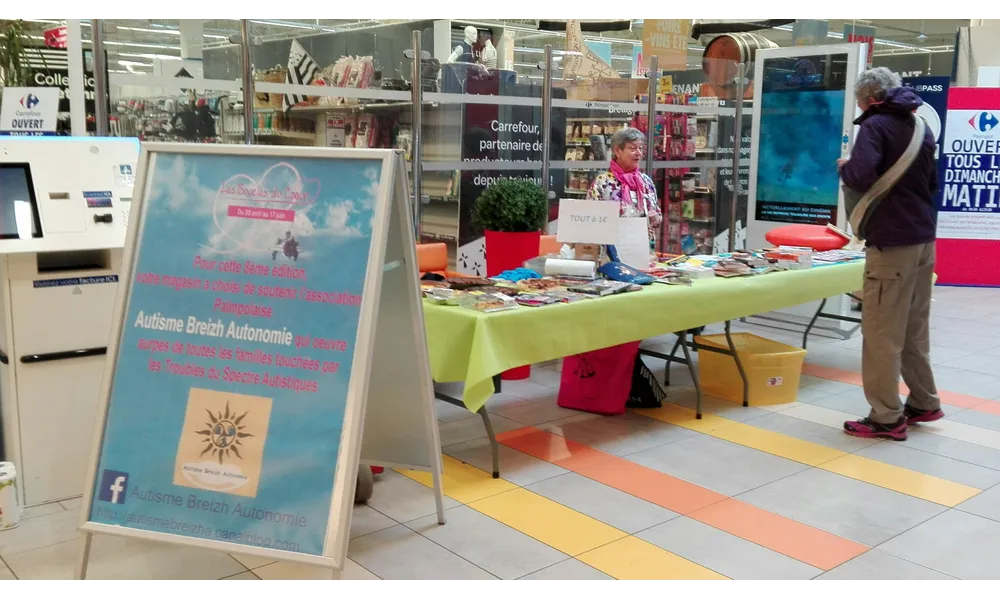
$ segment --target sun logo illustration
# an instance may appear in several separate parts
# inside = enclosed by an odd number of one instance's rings
[[[210,419],[205,424],[208,428],[194,432],[205,437],[202,441],[207,444],[199,456],[211,453],[213,458],[218,458],[220,464],[232,454],[242,460],[238,447],[242,445],[241,439],[254,436],[242,431],[246,426],[239,425],[249,413],[248,411],[237,417],[235,412],[231,412],[227,402],[224,414],[221,410],[216,415],[206,409]]]

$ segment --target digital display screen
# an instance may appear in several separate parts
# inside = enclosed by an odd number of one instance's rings
[[[847,54],[767,59],[762,68],[759,145],[756,178],[756,220],[769,222],[819,224],[836,223],[838,211],[840,179],[835,161],[841,157],[847,75]]]
[[[37,205],[29,165],[21,164],[0,163],[0,239],[26,239],[42,237]]]

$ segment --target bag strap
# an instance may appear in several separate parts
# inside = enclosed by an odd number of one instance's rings
[[[862,227],[870,214],[882,199],[892,188],[910,167],[921,149],[925,137],[926,125],[924,119],[913,114],[912,117],[914,121],[914,133],[905,151],[892,167],[886,171],[864,195],[850,217],[850,223],[855,235],[862,231]]]

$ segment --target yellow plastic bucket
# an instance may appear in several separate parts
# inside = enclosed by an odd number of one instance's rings
[[[794,402],[797,396],[802,368],[807,351],[803,349],[773,341],[750,333],[733,333],[731,337],[749,382],[748,398],[751,405],[773,405]],[[698,355],[700,385],[705,394],[739,403],[743,402],[743,383],[735,362],[730,356],[701,349]],[[694,337],[697,344],[728,350],[729,346],[724,333]]]

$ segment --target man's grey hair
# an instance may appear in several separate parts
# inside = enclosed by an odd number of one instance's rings
[[[884,100],[887,91],[902,86],[902,79],[898,74],[885,67],[875,67],[862,73],[858,78],[855,85],[855,95],[858,100],[864,101],[869,98],[873,98],[877,101]]]
[[[633,142],[645,143],[645,135],[638,129],[631,127],[626,127],[614,133],[610,141],[610,145],[612,149],[624,149],[627,144]]]

